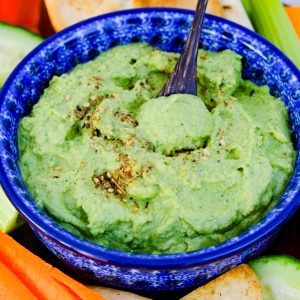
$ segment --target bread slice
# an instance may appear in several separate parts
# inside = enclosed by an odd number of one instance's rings
[[[152,300],[148,298],[147,298],[131,293],[123,291],[105,287],[101,287],[93,286],[94,287],[89,287],[101,295],[105,297],[109,300]]]
[[[256,275],[252,269],[246,264],[242,264],[217,278],[213,280],[207,284],[195,290],[191,293],[182,298],[182,300],[249,300],[262,300],[262,290],[258,279]]]
[[[85,19],[106,13],[119,10],[144,7],[172,7],[190,9],[195,9],[198,0],[124,0],[53,0],[45,0],[46,7],[52,24],[55,30],[58,31],[66,27]],[[217,15],[223,16],[223,9],[218,0],[209,0],[207,12]]]
[[[134,7],[172,7],[188,9],[195,9],[197,4],[197,0],[189,0],[185,1],[179,0],[133,0]],[[223,16],[223,9],[221,5],[218,0],[209,0],[207,10],[208,13],[217,14],[215,15]]]

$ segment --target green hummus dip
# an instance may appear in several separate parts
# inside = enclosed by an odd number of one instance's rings
[[[227,50],[217,53],[200,50],[198,64],[198,96],[178,95],[156,98],[173,69],[178,58],[178,54],[164,52],[145,44],[131,44],[114,48],[102,54],[93,61],[78,66],[70,72],[59,77],[54,77],[30,115],[22,119],[19,129],[20,168],[28,188],[40,206],[65,228],[87,239],[105,246],[132,252],[149,253],[170,253],[190,251],[219,243],[239,234],[259,220],[276,203],[292,172],[295,154],[291,139],[286,108],[281,100],[271,96],[267,87],[259,87],[241,78],[241,56]]]

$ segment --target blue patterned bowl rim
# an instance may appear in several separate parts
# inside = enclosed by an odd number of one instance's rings
[[[253,226],[242,234],[235,238],[230,239],[223,243],[214,246],[191,252],[183,253],[157,255],[155,254],[138,254],[121,251],[104,247],[82,239],[61,228],[42,211],[37,215],[35,204],[30,207],[25,206],[20,196],[14,191],[12,183],[5,172],[3,165],[5,162],[0,155],[0,182],[5,192],[20,213],[30,225],[41,234],[46,236],[63,247],[69,250],[97,261],[105,262],[130,267],[161,268],[176,268],[194,266],[220,260],[237,254],[249,248],[256,243],[262,240],[274,232],[288,219],[293,215],[300,204],[300,182],[286,197],[287,201],[276,206],[272,211],[272,217],[269,212],[261,221]],[[80,22],[65,29],[55,34],[47,39],[28,54],[18,65],[12,73],[2,88],[0,96],[0,108],[2,107],[4,96],[13,82],[15,77],[31,58],[36,55],[39,51],[58,38],[66,34],[95,21],[125,14],[145,13],[146,14],[154,11],[161,12],[179,13],[189,15],[193,15],[193,11],[181,9],[167,8],[142,8],[119,11],[99,16]],[[298,82],[300,82],[300,73],[297,67],[277,48],[261,36],[250,30],[238,24],[213,15],[206,14],[205,18],[218,22],[227,24],[270,48],[276,56],[280,57],[296,77]],[[300,166],[300,159],[297,152],[296,165]],[[300,141],[298,141],[296,147],[300,150]],[[296,168],[290,180],[290,182],[296,173]]]

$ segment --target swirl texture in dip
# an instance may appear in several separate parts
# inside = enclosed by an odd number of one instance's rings
[[[93,61],[77,66],[70,72],[59,77],[54,77],[30,115],[22,119],[19,130],[20,166],[24,180],[38,204],[63,226],[74,233],[105,246],[132,252],[151,253],[170,253],[190,251],[219,243],[242,232],[260,219],[275,204],[283,190],[293,169],[295,152],[292,145],[286,108],[281,100],[271,96],[267,87],[259,87],[241,78],[242,65],[240,56],[228,50],[217,53],[200,50],[198,64],[198,96],[178,95],[156,98],[173,69],[178,58],[178,54],[164,52],[145,44],[131,44],[114,48],[102,54]]]

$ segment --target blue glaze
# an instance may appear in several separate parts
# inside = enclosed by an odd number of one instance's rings
[[[295,212],[300,202],[299,192],[300,186],[300,160],[297,154],[294,173],[277,206],[258,223],[242,234],[219,245],[188,253],[161,255],[133,254],[106,248],[81,239],[61,228],[38,207],[24,185],[18,166],[17,130],[19,120],[28,113],[37,101],[53,75],[60,75],[70,70],[76,65],[93,59],[100,53],[116,45],[144,41],[167,51],[180,51],[188,32],[193,16],[191,11],[172,9],[141,9],[113,13],[97,17],[77,24],[54,35],[32,51],[17,67],[6,82],[0,94],[0,181],[5,191],[22,216],[24,217],[47,248],[68,264],[90,277],[110,285],[138,290],[173,290],[197,286],[219,275],[229,269],[259,254],[267,245],[287,219]],[[300,72],[280,51],[258,35],[238,25],[214,16],[207,15],[204,22],[201,44],[203,48],[215,51],[230,49],[242,55],[244,65],[243,76],[252,80],[258,84],[269,84],[273,96],[280,96],[288,107],[295,145],[298,154],[300,146]]]

